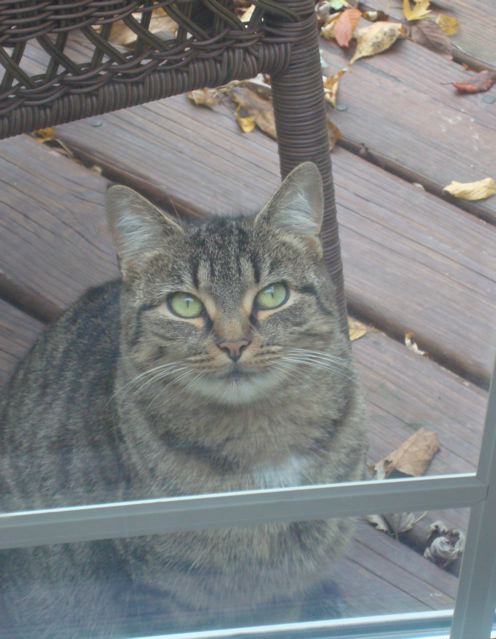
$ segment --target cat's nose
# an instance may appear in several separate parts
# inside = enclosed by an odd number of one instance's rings
[[[252,341],[246,338],[243,338],[235,340],[227,340],[216,342],[217,346],[222,350],[235,362],[239,360],[242,354],[242,353],[251,342]]]

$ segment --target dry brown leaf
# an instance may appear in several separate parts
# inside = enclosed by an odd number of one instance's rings
[[[386,521],[382,515],[367,515],[365,518],[367,522],[373,526],[379,531],[384,532],[389,534],[390,530],[388,525]]]
[[[173,39],[177,36],[178,24],[169,16],[165,12],[162,8],[158,8],[153,11],[148,29],[150,33],[164,40]],[[112,44],[127,47],[132,47],[135,43],[138,37],[136,33],[126,25],[125,21],[118,21],[113,23],[109,40]],[[137,13],[132,16],[139,21],[141,20],[141,14]]]
[[[323,80],[324,92],[326,101],[330,103],[334,107],[336,107],[337,92],[338,92],[340,78],[347,72],[348,68],[345,67],[332,76],[327,77],[323,76]]]
[[[327,114],[327,126],[329,142],[329,149],[332,151],[335,146],[337,141],[342,138],[342,134],[339,128],[333,123]]]
[[[424,552],[424,557],[443,567],[447,566],[461,557],[465,544],[465,535],[461,530],[447,527],[442,521],[437,521],[430,525],[430,535],[428,540],[428,544]]]
[[[411,40],[432,50],[446,54],[451,57],[452,45],[448,37],[443,31],[441,27],[435,22],[430,20],[422,20],[424,21],[417,22],[409,27],[409,36]]]
[[[437,434],[422,427],[418,430],[395,450],[374,465],[373,468],[378,478],[387,478],[393,473],[397,472],[409,476],[421,476],[425,474],[434,456],[440,450],[439,441]]]
[[[332,40],[335,39],[335,30],[336,24],[340,16],[338,12],[337,14],[333,14],[329,16],[324,25],[320,31],[321,36],[328,40]]]
[[[405,335],[404,342],[408,349],[418,355],[426,355],[426,351],[421,350],[418,346],[415,340],[415,336],[412,331],[408,331]]]
[[[348,321],[349,337],[351,341],[357,340],[366,335],[369,330],[369,327],[361,322],[350,317],[348,317]]]
[[[425,512],[419,515],[409,512],[404,512],[400,513],[393,513],[382,516],[390,528],[392,534],[396,537],[413,529],[418,522],[425,517],[427,513]]]
[[[219,104],[220,100],[220,95],[217,89],[203,88],[188,92],[187,95],[188,98],[197,105],[204,106],[211,108]]]
[[[496,82],[496,72],[485,70],[473,76],[469,81],[457,82],[452,83],[455,88],[461,93],[476,93],[488,91]]]
[[[436,22],[446,35],[451,36],[457,34],[459,30],[459,24],[458,20],[454,16],[450,16],[445,14],[438,14],[435,19]]]
[[[334,36],[338,45],[341,47],[348,47],[352,38],[353,34],[362,14],[361,11],[353,7],[350,7],[341,13],[334,27]]]
[[[406,28],[400,23],[393,23],[380,21],[356,31],[357,48],[350,62],[352,63],[361,58],[371,56],[382,52],[390,48],[395,41],[400,37],[406,37]]]
[[[410,0],[403,0],[403,11],[404,15],[408,21],[414,21],[424,19],[428,17],[431,13],[430,9],[429,11],[430,0],[414,0],[413,8],[410,4]]]
[[[274,139],[277,139],[273,109],[271,101],[263,98],[254,91],[245,86],[234,86],[229,94],[232,100],[237,107],[237,119],[240,126],[244,132],[248,132],[252,131],[255,125],[262,131]]]
[[[489,177],[478,181],[466,183],[464,183],[453,181],[442,190],[459,199],[474,201],[485,199],[490,197],[496,194],[496,181],[492,178]]]

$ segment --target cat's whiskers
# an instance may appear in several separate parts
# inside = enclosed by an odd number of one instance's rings
[[[296,348],[289,350],[287,354],[282,357],[284,361],[316,368],[320,368],[336,374],[351,381],[353,377],[348,367],[345,359],[322,352]]]

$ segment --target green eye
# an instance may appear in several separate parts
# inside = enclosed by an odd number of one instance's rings
[[[199,317],[202,313],[203,309],[203,304],[197,297],[185,292],[177,292],[170,295],[168,299],[169,309],[175,314],[180,317],[190,319]]]
[[[277,308],[285,303],[290,295],[287,286],[282,283],[276,283],[268,286],[260,291],[255,298],[255,307],[260,310]]]

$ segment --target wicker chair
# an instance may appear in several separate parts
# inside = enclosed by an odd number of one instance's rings
[[[345,317],[344,294],[323,92],[317,31],[313,0],[255,0],[256,8],[248,23],[242,23],[235,11],[235,0],[21,0],[0,0],[0,138],[6,137],[166,97],[206,86],[214,87],[235,79],[247,79],[261,72],[271,74],[282,177],[303,160],[312,160],[319,166],[324,180],[326,207],[324,227],[322,232],[326,261],[338,291],[343,321]],[[161,39],[150,30],[152,10],[162,8],[179,25],[175,39]],[[121,20],[137,35],[132,51],[125,51],[111,43],[112,24]],[[67,45],[75,34],[84,40],[87,59],[83,62],[74,60]],[[33,46],[45,56],[47,68],[32,70]]]

